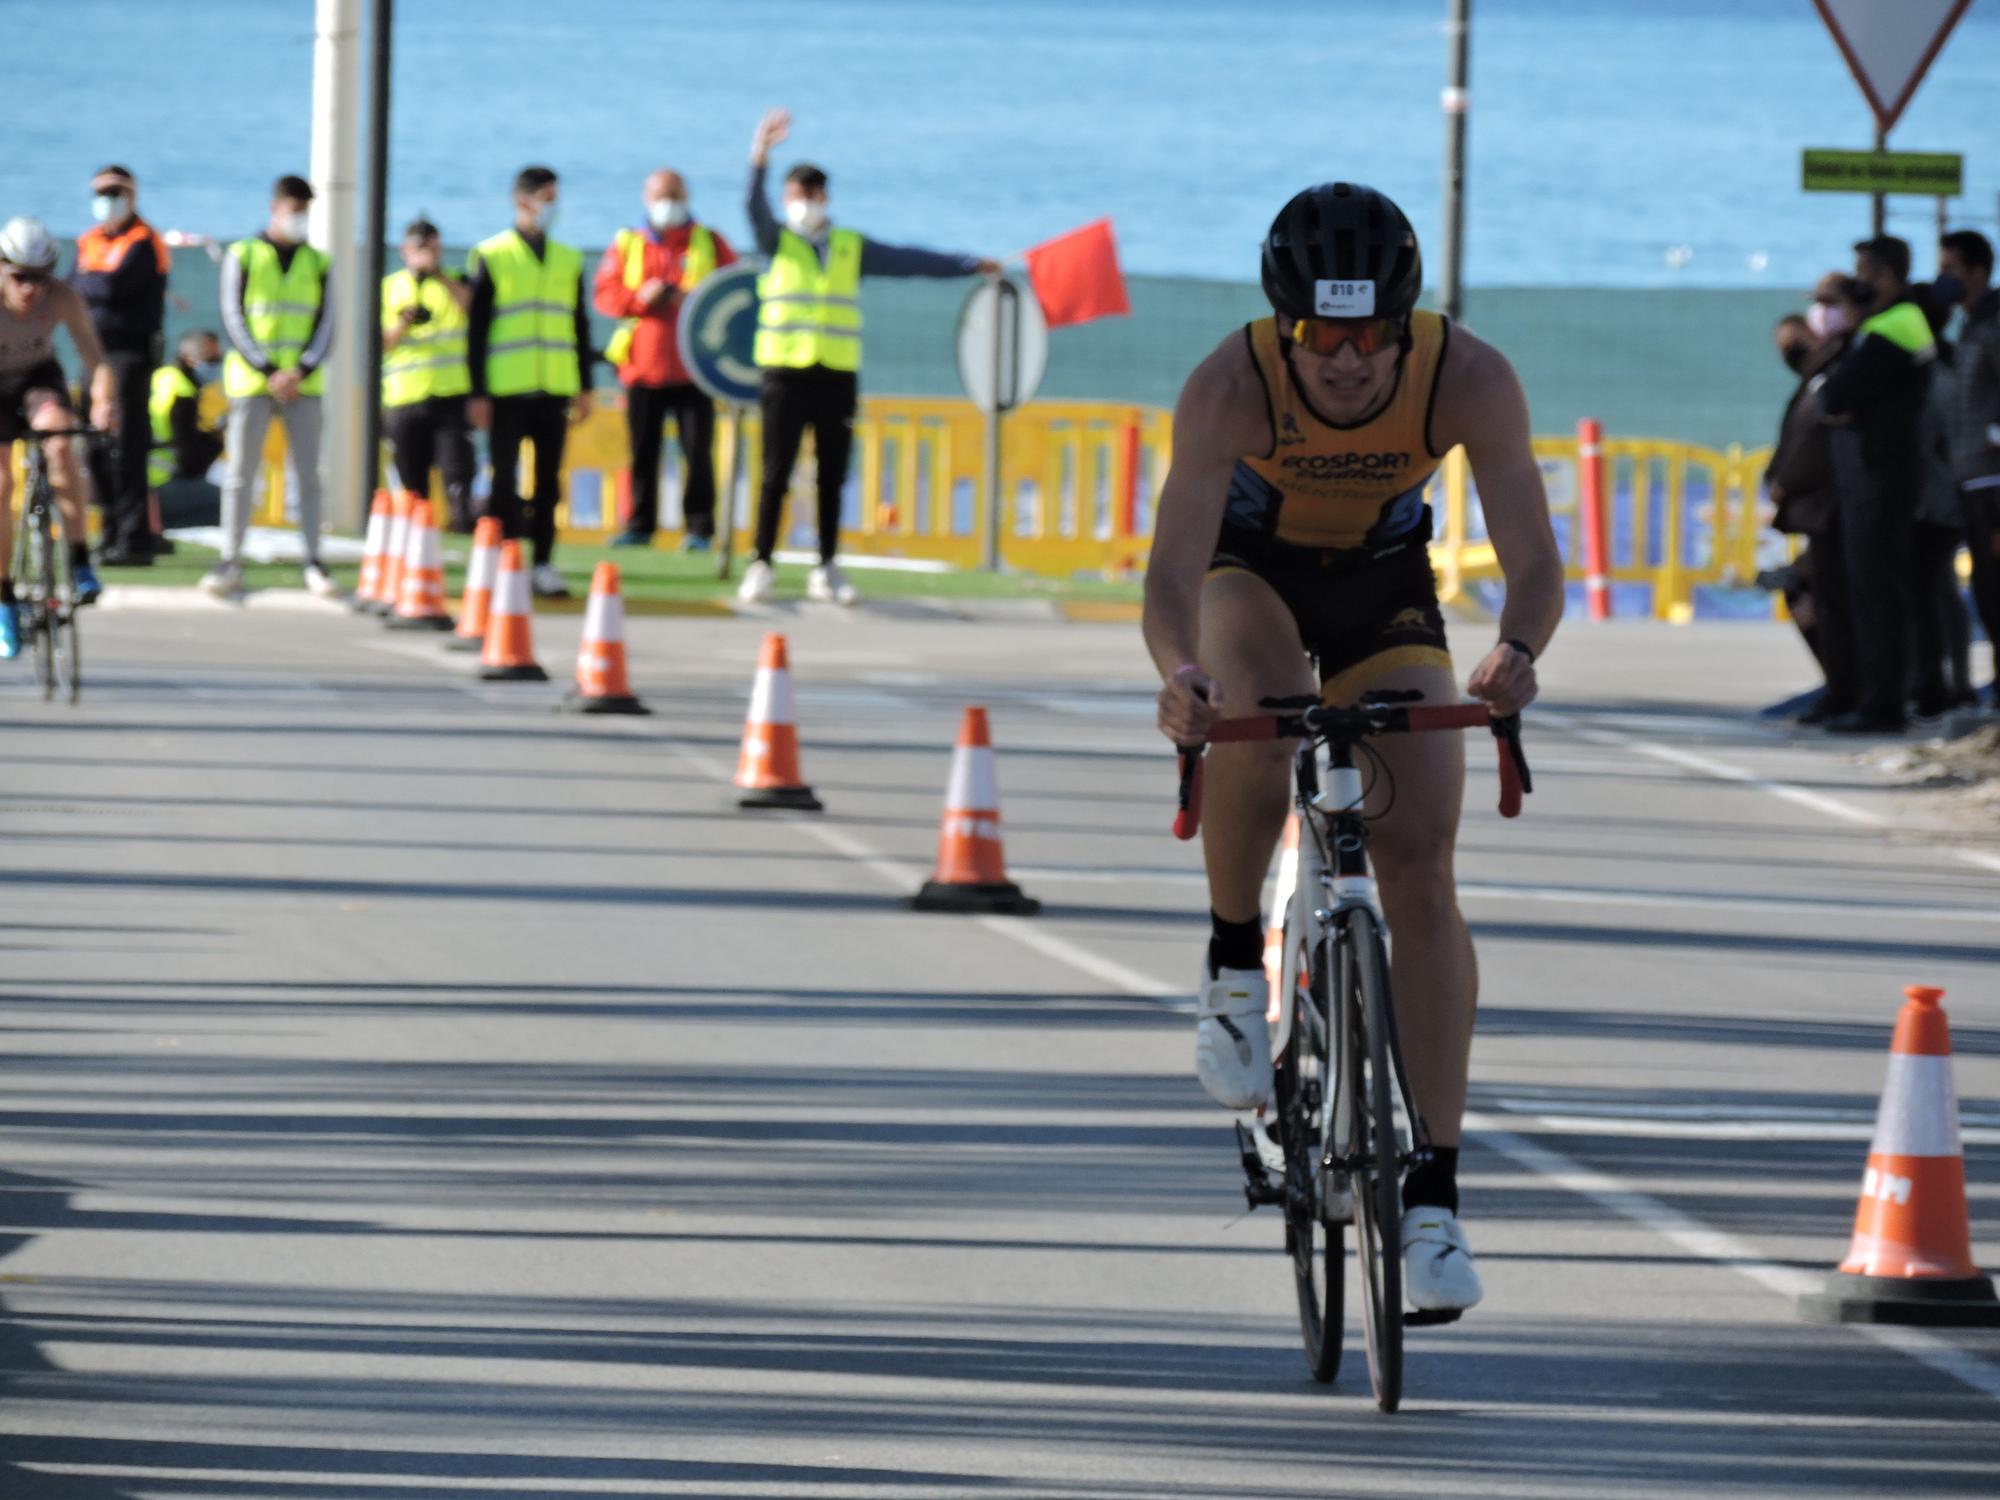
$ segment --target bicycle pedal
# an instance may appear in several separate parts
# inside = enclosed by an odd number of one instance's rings
[[[1463,1316],[1463,1309],[1436,1309],[1434,1310],[1406,1310],[1403,1321],[1406,1328],[1419,1327],[1442,1326],[1459,1321]]]

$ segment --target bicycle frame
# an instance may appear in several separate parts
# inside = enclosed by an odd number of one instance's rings
[[[1296,807],[1300,829],[1297,870],[1282,931],[1299,937],[1284,942],[1275,999],[1278,1010],[1272,1045],[1274,1057],[1283,1053],[1301,1016],[1321,1039],[1336,1076],[1320,1100],[1321,1203],[1335,1202],[1354,1150],[1349,1135],[1351,1078],[1339,1072],[1335,1028],[1351,1023],[1351,1017],[1319,1015],[1317,1003],[1302,982],[1301,958],[1308,954],[1321,954],[1322,973],[1336,974],[1350,913],[1363,913],[1378,930],[1386,931],[1376,883],[1368,864],[1368,829],[1360,811],[1367,791],[1350,742],[1328,742],[1328,764],[1322,777],[1317,745],[1309,738],[1298,747],[1293,764]],[[1384,1017],[1410,1148],[1400,1153],[1404,1167],[1429,1159],[1428,1139],[1405,1076],[1393,1012]],[[1329,986],[1332,995],[1345,993],[1345,986]]]

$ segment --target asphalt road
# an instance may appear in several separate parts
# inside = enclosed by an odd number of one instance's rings
[[[1874,1334],[1801,1323],[1790,1301],[1843,1253],[1900,987],[1922,980],[1949,990],[1982,1263],[2000,1264],[2000,862],[1838,748],[1754,726],[1741,710],[1805,684],[1802,654],[1775,626],[1569,627],[1530,735],[1541,786],[1520,823],[1496,818],[1491,760],[1476,751],[1461,871],[1485,969],[1465,1207],[1490,1294],[1463,1324],[1412,1335],[1406,1411],[1377,1415],[1355,1354],[1331,1392],[1305,1378],[1277,1221],[1243,1214],[1228,1126],[1193,1084],[1186,999],[1205,928],[1195,854],[1167,837],[1173,765],[1152,733],[1146,668],[1131,629],[903,611],[787,612],[816,819],[736,813],[726,799],[760,622],[635,620],[631,649],[650,720],[584,721],[549,711],[561,688],[475,684],[463,660],[357,620],[281,612],[103,613],[88,620],[91,680],[80,708],[45,707],[10,668],[0,696],[0,1500],[416,1500],[451,1496],[1418,1497],[1990,1496],[2000,1492],[2000,1333]],[[992,708],[1011,865],[1048,911],[1033,921],[913,916],[898,905],[927,872],[959,709]],[[578,621],[540,621],[542,659],[563,677]]]

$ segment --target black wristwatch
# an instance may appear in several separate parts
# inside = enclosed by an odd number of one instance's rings
[[[1531,665],[1536,661],[1536,653],[1522,641],[1517,638],[1505,638],[1501,644],[1509,646],[1527,657]]]

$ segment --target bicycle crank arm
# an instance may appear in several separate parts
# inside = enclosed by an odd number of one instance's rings
[[[1239,1121],[1235,1125],[1241,1165],[1246,1177],[1244,1189],[1247,1204],[1251,1210],[1264,1205],[1285,1203],[1287,1196],[1285,1185],[1271,1181],[1255,1141],[1248,1129]]]

